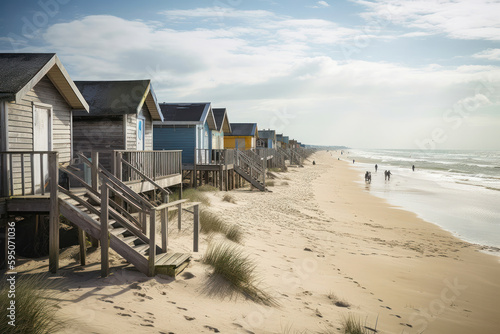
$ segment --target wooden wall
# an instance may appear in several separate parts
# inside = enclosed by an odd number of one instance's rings
[[[49,79],[45,76],[31,91],[27,93],[19,103],[7,103],[8,134],[8,146],[10,151],[14,151],[18,150],[25,151],[29,151],[33,150],[33,109],[32,102],[36,102],[51,105],[53,109],[52,120],[52,132],[53,136],[52,145],[52,149],[59,152],[59,163],[69,163],[71,159],[71,109],[64,99]]]
[[[146,104],[144,104],[139,114],[129,114],[126,116],[127,122],[127,129],[126,150],[137,150],[137,116],[145,116],[145,150],[153,150],[153,122],[150,114]]]

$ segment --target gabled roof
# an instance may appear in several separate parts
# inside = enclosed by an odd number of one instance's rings
[[[224,135],[235,136],[257,136],[258,138],[257,127],[257,123],[231,123],[231,127],[232,131],[230,134],[226,134]]]
[[[128,81],[75,81],[76,85],[90,106],[90,112],[87,116],[109,116],[129,114],[139,113],[145,103],[153,120],[162,120],[162,115],[150,82],[150,80],[130,80]],[[79,112],[74,112],[74,116],[85,116]]]
[[[55,53],[0,53],[0,99],[17,103],[46,75],[72,109],[89,111],[89,106],[72,80],[64,67]]]
[[[276,134],[275,130],[259,130],[258,132],[259,138],[271,139],[275,141],[276,141]]]
[[[221,130],[225,133],[230,133],[231,131],[231,127],[228,119],[227,114],[226,108],[214,108],[212,109],[217,127],[217,131],[221,131]]]
[[[156,124],[173,125],[191,125],[208,123],[209,128],[212,130],[216,130],[216,124],[213,112],[212,113],[211,103],[161,103],[159,105],[164,118],[163,122],[156,122]]]

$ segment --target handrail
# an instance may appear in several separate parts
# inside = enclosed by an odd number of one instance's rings
[[[150,182],[152,184],[157,188],[164,194],[168,196],[172,194],[172,192],[164,188],[159,185],[153,180],[147,176],[140,170],[124,159],[122,157],[120,161],[124,163],[131,168],[138,174],[146,181]]]

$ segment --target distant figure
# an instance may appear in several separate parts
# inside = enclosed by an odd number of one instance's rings
[[[340,160],[340,158],[337,159]]]
[[[386,170],[384,173],[385,177],[385,180],[390,180],[391,173],[390,170]]]
[[[367,171],[366,170],[365,177],[365,182],[367,183],[371,183],[371,172]]]
[[[377,173],[378,166],[379,165],[375,164],[375,170]]]
[[[353,163],[354,165],[355,161],[353,158]]]
[[[313,165],[315,165],[316,164],[314,160],[313,161]]]
[[[412,166],[412,171],[414,171],[415,170],[415,166],[413,164]]]

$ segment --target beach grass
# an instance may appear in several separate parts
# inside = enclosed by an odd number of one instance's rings
[[[183,197],[184,199],[188,199],[192,202],[200,202],[205,206],[210,206],[210,200],[207,195],[203,193],[204,192],[199,190],[199,189],[190,188],[183,191]]]
[[[205,192],[216,192],[220,190],[218,188],[211,185],[206,184],[201,186],[200,186],[196,188],[198,191]]]
[[[205,291],[210,295],[219,294],[224,297],[228,296],[232,298],[234,293],[238,293],[257,303],[269,306],[278,306],[277,301],[268,293],[258,287],[258,280],[255,273],[256,267],[256,263],[243,253],[242,249],[235,244],[224,241],[210,243],[202,261],[204,263],[214,268]]]
[[[230,225],[221,220],[217,215],[213,213],[206,210],[201,210],[199,219],[200,219],[201,232],[206,234],[215,233],[220,233],[226,236],[226,238],[235,242],[240,243],[243,239],[243,234],[239,226],[235,225]]]
[[[39,334],[46,334],[53,333],[64,328],[65,323],[56,317],[58,300],[56,298],[58,284],[53,281],[48,279],[47,275],[33,275],[29,276],[17,276],[15,283],[15,297],[9,298],[10,288],[6,280],[2,280],[0,296],[0,314],[2,321],[0,321],[0,333]],[[10,325],[8,316],[11,312],[6,308],[10,307],[12,300],[15,300],[15,327]]]
[[[336,296],[333,292],[329,292],[327,296],[332,302],[335,306],[339,307],[343,307],[347,308],[351,306],[351,304],[344,299],[341,299]]]
[[[231,203],[236,204],[236,201],[233,196],[229,194],[225,194],[222,199],[224,201]]]
[[[274,186],[275,184],[275,182],[271,180],[269,180],[265,182],[265,185],[268,186]]]
[[[290,185],[289,184],[287,181],[283,181],[282,183],[281,181],[281,185],[286,186]]]
[[[349,315],[347,316],[343,315],[342,322],[341,333],[348,334],[370,334],[375,333],[377,332],[376,328],[374,329],[370,329],[363,325],[360,319],[349,313]]]

